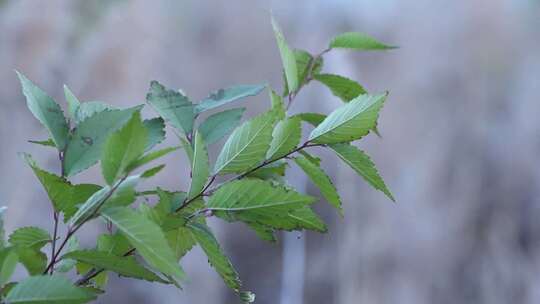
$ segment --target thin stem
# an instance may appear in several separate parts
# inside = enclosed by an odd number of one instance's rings
[[[53,215],[54,219],[54,225],[52,242],[51,255],[51,259],[55,254],[56,248],[56,244],[58,231],[59,215],[58,212],[55,211]],[[54,267],[51,267],[50,272],[51,276],[54,272]]]
[[[104,269],[92,268],[84,275],[78,280],[75,283],[75,285],[80,286],[85,284],[90,280],[98,275],[102,272],[104,271]],[[122,255],[125,257],[128,256],[134,253],[136,249],[134,247]]]
[[[186,199],[184,203],[179,207],[174,211],[177,212],[178,212],[199,198],[203,196],[205,191],[212,185],[216,178],[216,174],[215,176],[214,174],[208,183],[199,194],[190,199]]]

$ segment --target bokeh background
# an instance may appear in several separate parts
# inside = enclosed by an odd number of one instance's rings
[[[226,225],[216,220],[210,221],[248,289],[257,293],[257,303],[376,303],[540,303],[540,0],[456,0],[452,1],[336,0],[256,1],[252,0],[60,1],[2,0],[0,6],[0,205],[8,205],[7,230],[30,223],[52,229],[51,211],[42,187],[17,155],[20,150],[32,153],[41,165],[50,170],[58,170],[56,154],[25,142],[29,139],[44,139],[46,134],[27,109],[14,70],[20,70],[64,105],[62,85],[66,83],[83,100],[101,100],[121,107],[143,102],[150,80],[155,79],[188,93],[195,101],[203,98],[212,90],[236,84],[263,82],[281,88],[280,60],[270,24],[270,11],[279,20],[290,45],[318,53],[336,33],[361,30],[401,49],[378,53],[333,52],[327,56],[325,70],[343,74],[360,81],[369,91],[391,91],[379,123],[383,139],[371,136],[359,143],[372,157],[398,201],[396,205],[371,188],[331,154],[323,152],[325,167],[335,179],[345,205],[345,218],[321,202],[317,209],[330,226],[328,234],[300,233],[281,234],[279,244],[264,243],[242,225]],[[201,249],[195,249],[181,262],[191,278],[184,290],[111,277],[107,294],[97,301],[101,303],[236,303],[236,299],[207,264]],[[300,94],[292,111],[329,111],[341,103],[324,88],[314,83]],[[187,160],[179,153],[167,158],[168,168],[154,180],[170,189],[186,189]],[[266,94],[240,102],[249,106],[248,114],[258,113],[270,104]],[[290,171],[292,184],[315,196],[318,191],[295,170]],[[97,223],[81,232],[82,243],[89,246],[96,231],[103,229]],[[100,181],[99,171],[96,167],[87,174],[77,177],[77,181]],[[175,144],[173,136],[164,145]],[[149,108],[144,115],[155,115]],[[219,145],[211,151],[215,157]]]

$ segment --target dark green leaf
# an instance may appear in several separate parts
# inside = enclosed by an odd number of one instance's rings
[[[387,187],[368,155],[354,146],[347,144],[337,144],[331,146],[332,150],[348,165],[361,176],[371,185],[376,189],[381,191],[387,195],[392,201],[396,201]]]
[[[196,113],[200,113],[223,105],[237,100],[243,98],[250,96],[254,96],[260,93],[265,87],[265,85],[239,85],[223,89],[220,89],[210,94],[211,95],[196,105],[195,110]]]
[[[245,108],[237,108],[228,110],[214,114],[210,116],[199,126],[198,130],[201,134],[206,144],[209,145],[216,142],[232,131],[233,129],[237,127],[240,121],[245,110]]]
[[[65,148],[68,141],[68,135],[69,129],[61,107],[41,89],[34,84],[23,75],[17,72],[22,88],[24,96],[25,95],[28,107],[34,116],[40,121],[50,134],[52,139],[59,150],[63,150]]]
[[[185,134],[190,134],[192,130],[195,116],[194,108],[193,104],[189,101],[188,97],[182,94],[181,92],[167,89],[157,81],[152,81],[150,85],[150,90],[146,97],[147,102],[154,108],[159,115],[165,119],[171,126]]]
[[[361,85],[354,81],[345,77],[339,75],[327,74],[319,74],[314,76],[314,79],[320,82],[330,89],[333,94],[341,99],[346,103],[362,94],[366,94],[367,93]]]

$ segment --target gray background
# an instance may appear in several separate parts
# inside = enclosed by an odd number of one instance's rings
[[[54,152],[28,144],[26,139],[43,139],[47,135],[26,108],[14,70],[20,70],[64,105],[62,86],[66,82],[82,100],[100,100],[119,106],[142,103],[151,79],[185,90],[196,101],[206,96],[209,91],[233,84],[267,82],[277,88],[281,87],[280,61],[269,19],[270,10],[280,22],[290,45],[316,52],[322,50],[333,35],[345,31],[363,31],[401,48],[395,51],[379,53],[334,52],[327,57],[325,69],[359,80],[369,91],[391,91],[379,124],[383,139],[370,136],[359,144],[371,155],[398,201],[396,205],[367,185],[329,153],[323,153],[325,167],[335,179],[345,205],[344,219],[322,202],[316,207],[331,228],[328,234],[300,233],[285,234],[277,245],[262,242],[242,225],[225,225],[213,219],[211,223],[249,290],[256,291],[259,303],[540,303],[540,119],[540,1],[531,0],[508,0],[400,1],[396,0],[196,1],[0,1],[0,8],[0,205],[8,205],[7,229],[33,224],[52,229],[51,211],[42,187],[16,154],[20,151],[31,152],[42,166],[50,170],[59,170]],[[190,279],[184,290],[111,277],[107,293],[98,303],[236,303],[236,299],[207,264],[203,253],[197,248],[182,261]],[[329,111],[341,103],[316,83],[300,94],[292,111]],[[167,158],[168,168],[153,181],[172,189],[185,189],[188,184],[186,158],[178,153]],[[270,104],[265,94],[245,101],[249,114],[258,113]],[[295,185],[315,196],[318,192],[294,170],[290,173]],[[82,244],[89,246],[100,226],[98,222],[81,231]],[[97,166],[75,180],[100,182]],[[155,115],[147,108],[144,115]],[[166,144],[175,144],[173,136]],[[210,153],[215,157],[218,145]]]

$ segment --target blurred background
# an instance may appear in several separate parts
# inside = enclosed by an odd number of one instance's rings
[[[396,198],[397,205],[371,188],[335,157],[320,150],[325,168],[335,179],[346,209],[344,219],[322,202],[316,208],[329,225],[329,233],[283,233],[277,245],[263,242],[241,224],[226,225],[216,219],[210,222],[245,283],[245,288],[257,293],[257,303],[408,303],[540,303],[540,18],[540,0],[515,0],[399,1],[395,0],[199,1],[127,1],[62,1],[0,0],[0,205],[8,205],[7,230],[32,223],[51,230],[53,216],[44,191],[30,170],[17,156],[18,151],[29,151],[46,169],[58,171],[57,156],[50,150],[31,145],[26,139],[46,139],[46,133],[27,109],[14,69],[18,69],[65,106],[62,87],[65,82],[82,101],[99,100],[119,106],[142,104],[151,79],[157,79],[168,86],[184,90],[194,100],[201,100],[212,90],[236,84],[267,83],[281,89],[280,59],[270,23],[270,10],[281,24],[289,45],[318,53],[334,35],[346,31],[361,31],[402,48],[388,52],[366,53],[334,51],[326,56],[325,71],[348,75],[373,92],[391,91],[379,123],[382,139],[371,135],[358,145],[371,155]],[[183,290],[111,276],[107,293],[97,303],[235,303],[237,299],[208,265],[202,250],[195,249],[181,262],[190,277]],[[312,84],[298,96],[292,111],[329,112],[341,103],[319,84]],[[168,166],[154,181],[172,190],[185,189],[189,183],[187,161],[181,152],[167,158]],[[266,93],[234,104],[247,104],[249,116],[262,111],[270,105]],[[320,193],[295,170],[290,170],[291,183],[314,196]],[[81,231],[82,244],[90,246],[97,230],[104,229],[97,224]],[[76,181],[100,181],[98,167],[78,177]],[[163,145],[177,144],[173,136]],[[145,116],[156,116],[147,106]],[[215,158],[220,143],[210,151]]]

